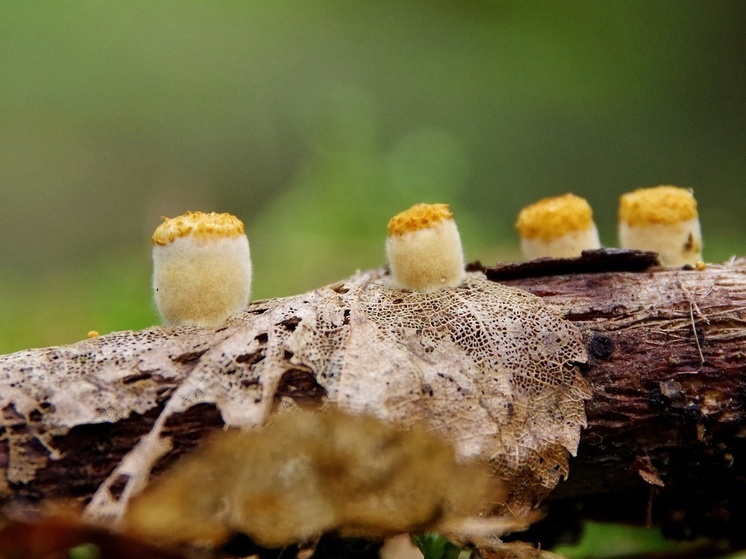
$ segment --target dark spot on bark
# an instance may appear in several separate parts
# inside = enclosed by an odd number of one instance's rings
[[[431,385],[424,383],[426,384],[422,384],[421,389],[421,391],[423,395],[427,395],[431,397],[434,395],[434,391]]]
[[[288,350],[284,350],[283,358],[288,361],[294,356],[294,352]]]
[[[349,319],[351,311],[349,309],[345,309],[343,312],[343,324],[345,325],[349,324]]]
[[[263,350],[258,351],[246,354],[239,355],[234,359],[238,363],[243,364],[251,366],[261,361],[265,358],[265,354]]]
[[[135,374],[133,375],[129,375],[125,377],[120,382],[125,385],[133,384],[139,381],[143,380],[147,380],[152,378],[150,373],[146,372],[146,373]]]
[[[291,317],[279,323],[289,331],[295,331],[298,325],[301,321],[301,318],[297,317]]]
[[[204,436],[216,428],[223,426],[222,415],[215,404],[202,403],[194,405],[183,412],[175,414],[169,417],[164,426],[163,436],[173,439],[173,448],[155,465],[154,474],[168,469],[175,459],[194,448]]]
[[[693,403],[689,403],[683,410],[683,414],[686,420],[693,421],[697,421],[701,415],[701,411],[698,405]]]
[[[590,366],[587,362],[573,361],[567,361],[562,364],[563,371],[571,371],[574,369],[576,369],[585,375],[590,370]]]
[[[292,368],[285,371],[280,378],[277,389],[274,396],[274,401],[275,405],[279,404],[284,397],[291,398],[298,404],[316,407],[320,406],[327,393],[325,388],[318,384],[314,374],[309,370],[298,368]]]
[[[156,394],[156,402],[159,406],[169,399],[176,387],[174,386],[165,386],[157,389]]]
[[[252,308],[248,309],[245,311],[247,314],[260,315],[265,313],[268,309],[259,307],[260,308]]]
[[[613,340],[609,337],[598,334],[594,334],[588,345],[588,350],[591,355],[600,360],[606,360],[610,359],[614,351],[615,347]]]
[[[665,409],[668,405],[670,401],[666,396],[662,394],[661,390],[657,388],[654,388],[649,391],[648,396],[648,404],[651,410],[658,411]]]
[[[268,341],[268,335],[267,333],[263,333],[258,335],[254,339],[261,344],[266,344]]]
[[[113,498],[118,500],[121,496],[123,492],[130,477],[127,475],[120,474],[117,478],[112,484],[110,488],[110,492]]]
[[[203,349],[205,350],[184,353],[176,357],[172,357],[172,361],[182,364],[195,363],[200,359],[203,354],[207,352],[207,349]]]

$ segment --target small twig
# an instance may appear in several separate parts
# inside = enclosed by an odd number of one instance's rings
[[[694,317],[694,310],[696,310],[699,317],[703,319],[709,325],[709,320],[703,315],[696,302],[692,294],[686,286],[680,281],[678,283],[679,286],[685,294],[690,306],[689,311],[689,315],[696,345],[699,355],[700,365],[704,365],[705,361],[698,334]]]

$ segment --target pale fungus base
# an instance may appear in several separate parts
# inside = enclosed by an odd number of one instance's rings
[[[690,265],[695,266],[702,258],[702,237],[699,219],[695,218],[668,224],[660,223],[655,223],[644,225],[630,225],[622,221],[619,225],[619,240],[622,248],[654,251],[658,253],[660,263],[665,266],[677,266]]]
[[[595,224],[591,224],[591,228],[585,230],[569,232],[560,237],[549,240],[545,240],[540,238],[521,238],[521,248],[523,256],[527,259],[533,259],[545,257],[560,258],[570,258],[580,256],[583,250],[595,249],[600,248],[600,241],[598,232]]]
[[[186,325],[213,327],[222,323],[230,316],[245,308],[249,300],[252,274],[248,241],[244,235],[232,237],[216,237],[210,238],[178,237],[165,246],[157,244],[153,246],[153,264],[154,268],[153,285],[156,306],[165,325]]]
[[[418,204],[392,218],[388,225],[387,256],[394,285],[400,289],[409,289],[425,292],[447,287],[455,287],[463,281],[465,264],[459,232],[446,204]]]
[[[619,212],[619,241],[622,248],[645,250],[651,250],[659,253],[659,259],[662,265],[667,266],[695,265],[702,259],[702,236],[697,211],[697,204],[691,190],[668,185],[664,185],[648,188],[642,188],[625,194],[620,197]]]

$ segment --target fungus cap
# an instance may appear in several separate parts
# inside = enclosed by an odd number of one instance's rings
[[[524,257],[530,259],[544,257],[570,257],[579,256],[583,250],[599,248],[600,244],[597,228],[593,220],[592,209],[585,199],[570,193],[559,196],[544,198],[520,210],[515,226],[521,237],[521,246]]]
[[[157,227],[152,237],[153,244],[166,245],[178,238],[191,236],[197,239],[210,239],[240,236],[244,234],[244,226],[241,220],[231,214],[214,212],[206,213],[200,211],[194,212],[187,211],[184,215],[173,218],[163,217],[164,222]]]
[[[429,291],[446,287],[454,287],[460,284],[464,276],[464,257],[459,233],[447,204],[417,204],[393,217],[388,224],[387,255],[394,283],[397,288],[421,291]]]
[[[675,224],[698,217],[696,200],[691,189],[667,185],[654,186],[656,187],[640,188],[620,196],[619,220],[634,226],[642,226],[654,224]]]
[[[241,220],[231,214],[219,213],[188,212],[184,215],[170,219],[166,218],[153,234],[153,285],[155,302],[164,325],[189,325],[211,327],[221,324],[230,316],[244,309],[249,302],[252,274],[249,245]]]
[[[621,196],[619,206],[619,238],[621,247],[629,249],[650,250],[658,252],[661,265],[668,266],[695,265],[701,260],[702,238],[696,203],[692,190],[669,185],[637,189]]]

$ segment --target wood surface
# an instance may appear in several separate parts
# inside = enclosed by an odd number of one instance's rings
[[[702,535],[728,539],[735,548],[746,544],[746,455],[744,447],[746,428],[746,259],[698,269],[663,269],[636,255],[621,255],[608,253],[578,260],[536,265],[483,267],[475,263],[471,269],[483,270],[489,278],[531,292],[580,329],[589,359],[583,374],[592,387],[592,398],[586,402],[588,426],[583,430],[577,456],[570,461],[570,476],[556,487],[544,504],[548,515],[528,533],[517,536],[539,541],[546,547],[576,534],[583,519],[658,525],[671,537],[686,538]],[[0,447],[0,470],[6,469],[6,486],[0,485],[0,497],[6,508],[32,506],[44,497],[89,499],[123,457],[150,430],[163,409],[157,405],[143,413],[126,411],[110,422],[83,423],[50,438],[34,432],[29,417],[6,405]],[[214,404],[197,404],[167,418],[162,433],[172,439],[172,447],[156,467],[156,473],[169,466],[177,456],[194,447],[203,435],[223,425],[223,417]],[[325,396],[310,371],[298,368],[283,376],[275,395],[276,402],[289,397],[302,404],[318,402]],[[12,441],[21,441],[25,459],[33,461],[37,453],[41,465],[30,479],[14,480],[7,472]],[[23,361],[31,367],[35,359],[52,359],[49,348],[0,357],[0,369],[6,375],[24,375]],[[178,386],[179,378],[156,376],[146,379],[163,400]],[[174,356],[185,369],[199,357],[199,352]],[[50,446],[59,453],[48,460]],[[94,357],[96,340],[91,341]]]

